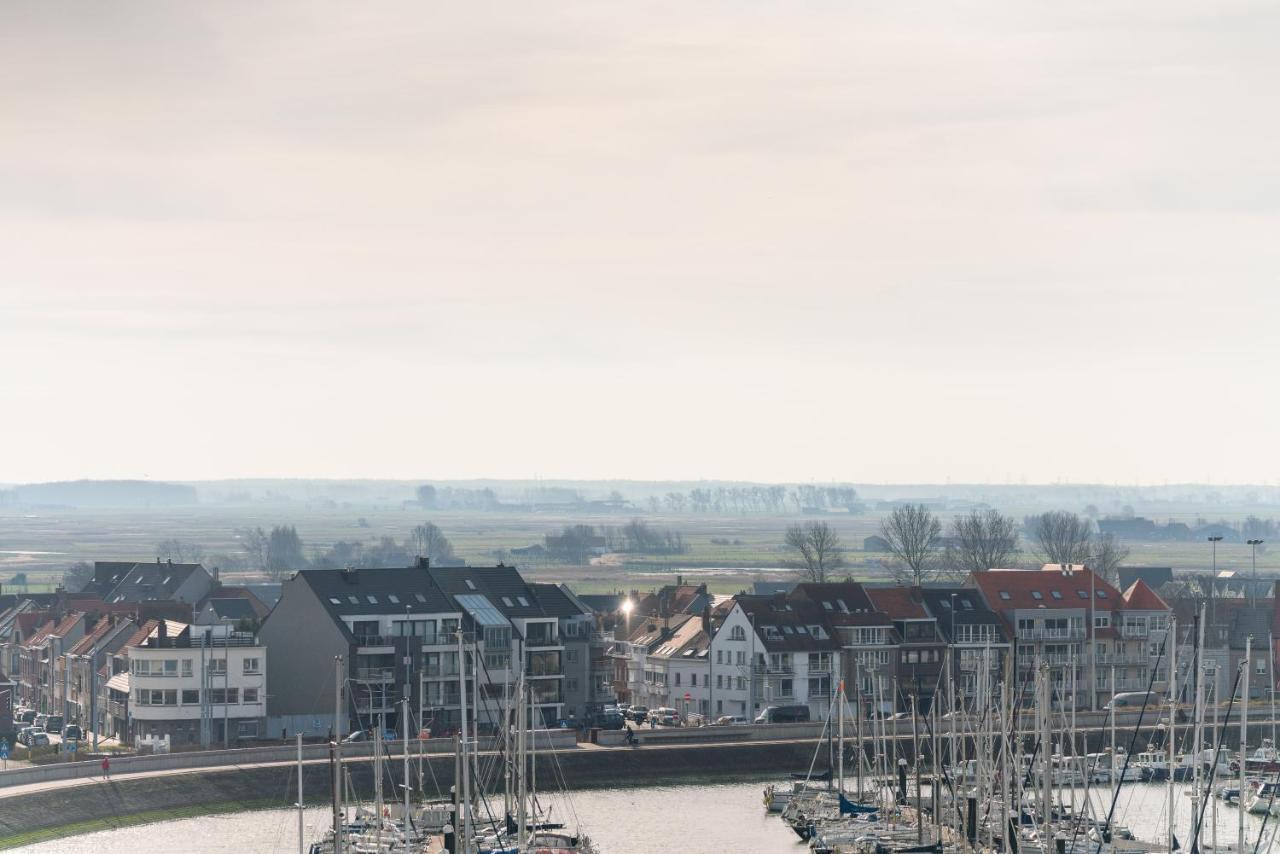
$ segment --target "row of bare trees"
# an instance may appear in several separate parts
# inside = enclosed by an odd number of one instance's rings
[[[993,509],[977,510],[952,520],[946,537],[942,520],[923,504],[909,504],[897,508],[882,521],[881,534],[896,562],[895,571],[900,579],[918,585],[932,579],[960,579],[972,572],[993,568],[1016,567],[1024,562],[1085,564],[1111,583],[1117,579],[1119,566],[1130,554],[1113,536],[1096,534],[1090,521],[1070,512],[1054,511],[1033,517],[1027,533],[1032,545],[1029,555],[1023,556],[1019,521]],[[827,582],[844,563],[843,550],[838,534],[826,521],[792,525],[786,530],[785,545],[797,556],[797,564],[812,582]]]

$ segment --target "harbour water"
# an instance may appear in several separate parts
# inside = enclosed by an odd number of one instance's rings
[[[613,789],[576,792],[563,806],[557,805],[558,820],[574,825],[571,809],[582,827],[606,854],[646,854],[669,850],[689,854],[799,854],[808,850],[776,816],[765,815],[760,794],[767,780],[745,783],[668,786],[623,785]],[[37,854],[107,854],[158,850],[196,854],[297,852],[297,813],[292,810],[268,810],[228,815],[209,816],[106,831],[12,850]],[[1163,840],[1167,809],[1167,788],[1161,784],[1126,784],[1116,806],[1116,822],[1128,825],[1139,837],[1152,841]],[[1186,851],[1191,817],[1191,799],[1180,789],[1175,799],[1177,836]],[[1218,803],[1218,839],[1220,843],[1236,841],[1237,809]],[[306,811],[305,822],[309,836],[320,834],[330,819],[327,809],[317,806]],[[1245,815],[1251,850],[1264,823],[1261,816]],[[1272,817],[1267,824],[1261,851],[1268,851],[1268,842],[1280,819]],[[1110,803],[1110,792],[1093,792],[1104,814]],[[1212,803],[1205,813],[1203,842],[1208,843]],[[1083,804],[1084,790],[1076,791],[1076,804]],[[1065,790],[1062,799],[1071,804],[1071,791]]]

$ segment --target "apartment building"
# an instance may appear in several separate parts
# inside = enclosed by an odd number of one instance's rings
[[[889,615],[877,610],[862,585],[855,582],[799,583],[789,594],[790,598],[809,602],[821,610],[826,624],[840,646],[841,673],[844,680],[847,700],[864,715],[889,712],[895,708],[894,682],[897,672],[899,640]]]
[[[920,713],[928,713],[939,685],[947,644],[938,631],[936,618],[925,609],[923,588],[898,586],[888,587],[864,585],[865,592],[875,610],[889,617],[895,634],[896,652],[892,690],[897,711],[910,711],[912,702]]]
[[[1132,607],[1115,588],[1083,565],[1046,564],[1038,571],[995,569],[972,574],[973,583],[1001,619],[1014,644],[1015,686],[1025,705],[1034,701],[1028,686],[1037,667],[1049,667],[1055,705],[1099,708],[1116,692],[1165,689],[1162,675],[1152,672],[1152,645],[1158,650],[1168,625],[1169,608],[1145,583],[1136,581]]]
[[[62,660],[62,670],[65,676],[65,700],[62,706],[65,721],[78,723],[91,730],[96,730],[96,724],[101,718],[98,700],[97,674],[128,641],[139,628],[131,618],[108,615],[99,618],[93,629],[66,652]]]
[[[153,620],[136,632],[125,648],[129,669],[113,678],[125,677],[129,701],[126,734],[129,744],[166,741],[171,745],[233,746],[238,742],[264,736],[267,701],[267,648],[251,633],[239,632],[228,626],[197,626],[165,620]]]
[[[484,727],[496,724],[521,672],[526,679],[530,702],[547,724],[560,720],[564,712],[564,651],[559,622],[580,623],[558,599],[550,614],[514,567],[432,567],[422,558],[414,567],[301,571],[283,584],[280,599],[262,626],[260,636],[272,651],[272,666],[291,676],[287,682],[277,682],[269,703],[269,729],[325,733],[336,727],[340,733],[376,726],[380,719],[389,729],[402,727],[401,700],[410,700],[410,732],[424,726],[437,733],[458,728],[464,689],[471,715]],[[342,656],[342,714],[334,721],[335,657]]]
[[[738,595],[712,639],[713,673],[714,681],[710,688],[713,714],[737,714],[750,717],[769,706],[808,705],[813,719],[826,718],[841,672],[841,642],[833,635],[823,607],[809,600],[781,595],[768,596]]]
[[[922,587],[922,597],[925,608],[935,619],[935,625],[944,642],[950,647],[950,674],[956,687],[957,697],[973,698],[981,681],[995,682],[1003,678],[1003,669],[1010,650],[1009,638],[998,615],[990,609],[977,590],[962,586]]]

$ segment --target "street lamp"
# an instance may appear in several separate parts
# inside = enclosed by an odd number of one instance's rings
[[[1256,556],[1257,546],[1265,542],[1261,539],[1248,539],[1247,544],[1251,546],[1251,553],[1252,575],[1250,589],[1250,599],[1253,600],[1256,595]]]
[[[1212,571],[1210,585],[1210,622],[1214,623],[1216,619],[1215,597],[1217,572],[1216,567],[1216,549],[1217,543],[1223,540],[1223,536],[1218,535],[1206,537],[1212,546]]]

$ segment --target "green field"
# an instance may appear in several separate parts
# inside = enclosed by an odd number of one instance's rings
[[[154,560],[156,543],[172,538],[202,548],[206,566],[222,565],[226,581],[258,576],[227,568],[244,557],[234,533],[237,528],[294,524],[310,555],[340,540],[370,541],[386,535],[403,542],[413,526],[429,520],[443,528],[461,558],[474,565],[492,564],[515,548],[542,542],[543,536],[569,524],[622,527],[636,514],[602,515],[540,513],[422,512],[393,507],[316,508],[298,505],[274,507],[197,507],[179,510],[127,511],[61,509],[0,513],[0,582],[11,591],[14,573],[25,573],[32,593],[52,589],[66,566],[80,560]],[[644,514],[650,527],[678,530],[689,548],[685,554],[653,556],[610,554],[583,567],[513,561],[535,579],[570,582],[579,591],[646,590],[675,580],[676,574],[708,583],[715,592],[735,593],[756,580],[782,579],[791,574],[785,567],[790,557],[782,546],[784,529],[799,516],[743,515]],[[847,573],[858,579],[888,579],[889,555],[862,551],[862,538],[878,532],[881,515],[870,513],[861,515],[829,514],[822,517],[837,529],[846,547]],[[1210,549],[1203,543],[1127,543],[1131,553],[1128,563],[1199,569],[1209,566]],[[1220,545],[1218,567],[1249,570],[1249,549],[1244,545]],[[1257,555],[1260,575],[1280,572],[1280,552],[1263,550]]]

